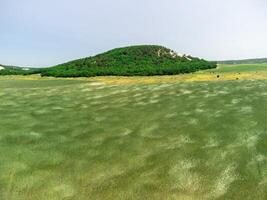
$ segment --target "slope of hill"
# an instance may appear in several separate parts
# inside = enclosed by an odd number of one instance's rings
[[[132,76],[137,75],[143,76],[154,75],[168,75],[186,73],[194,72],[200,70],[215,68],[217,66],[215,62],[209,62],[202,59],[191,57],[192,56],[181,55],[165,47],[153,45],[143,45],[141,46],[134,46],[119,48],[91,57],[83,58],[62,64],[49,68],[44,69],[40,72],[42,76],[69,77],[84,77],[108,75]]]
[[[34,68],[26,68],[14,66],[10,66],[2,65],[0,63],[0,75],[26,75],[35,74],[40,72],[40,69]]]
[[[218,64],[258,64],[267,63],[267,58],[255,58],[257,59],[252,59],[236,60],[231,60],[221,61],[217,61]]]

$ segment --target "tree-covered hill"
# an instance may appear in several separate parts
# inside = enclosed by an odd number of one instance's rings
[[[40,73],[40,69],[34,68],[25,68],[13,66],[9,66],[3,65],[0,64],[0,75],[28,75],[33,74]]]
[[[157,75],[169,75],[194,72],[200,70],[215,68],[217,63],[213,62],[209,62],[202,59],[192,57],[178,54],[171,50],[162,46],[150,45],[144,45],[140,46],[134,46],[119,48],[91,57],[83,58],[62,64],[49,68],[44,69],[40,72],[42,76],[69,77],[83,77],[111,75],[130,76],[138,75],[142,76]]]

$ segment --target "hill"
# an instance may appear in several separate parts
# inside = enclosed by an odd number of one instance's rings
[[[28,75],[33,74],[40,73],[40,69],[34,68],[26,68],[14,66],[10,66],[2,65],[0,63],[0,75]]]
[[[197,58],[185,55],[181,55],[165,47],[153,45],[143,45],[141,46],[133,46],[115,49],[92,57],[83,58],[62,64],[49,68],[44,69],[40,72],[42,76],[69,77],[84,77],[109,75],[132,76],[137,75],[141,76],[156,75],[169,75],[194,72],[200,70],[215,68],[217,63],[213,62],[210,62]]]
[[[267,58],[258,58],[254,59],[250,59],[236,60],[231,60],[221,61],[217,61],[218,64],[258,64],[267,63]]]

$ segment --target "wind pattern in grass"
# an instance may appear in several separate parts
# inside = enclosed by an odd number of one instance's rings
[[[160,199],[252,199],[263,200],[267,198],[267,113],[267,81],[245,81],[176,83],[115,85],[73,80],[38,80],[32,81],[20,80],[0,81],[0,199],[24,200],[71,199]]]

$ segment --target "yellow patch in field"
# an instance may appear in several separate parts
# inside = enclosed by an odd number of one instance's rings
[[[234,81],[243,80],[266,80],[267,78],[267,72],[256,73],[254,72],[247,72],[245,73],[220,73],[216,74],[210,73],[202,73],[186,74],[180,75],[164,76],[134,77],[112,77],[114,76],[106,77],[98,77],[88,78],[88,80],[99,82],[103,82],[107,84],[116,84],[114,85],[121,84],[146,84],[165,83],[186,82],[195,82],[216,81],[225,81],[236,80]]]
[[[208,72],[203,72],[194,73],[190,74],[172,75],[168,76],[169,75],[159,76],[134,76],[130,77],[116,76],[107,76],[91,77],[87,78],[83,77],[79,78],[62,78],[46,77],[42,77],[39,75],[33,75],[23,76],[17,75],[5,76],[1,77],[1,80],[8,80],[12,79],[21,80],[49,80],[57,79],[67,80],[65,79],[72,80],[81,80],[93,82],[89,86],[96,85],[100,85],[107,84],[109,85],[142,84],[169,83],[182,82],[198,82],[213,81],[244,80],[267,80],[267,72],[263,72],[259,73],[255,72],[249,72],[235,73],[237,72],[215,73]]]

